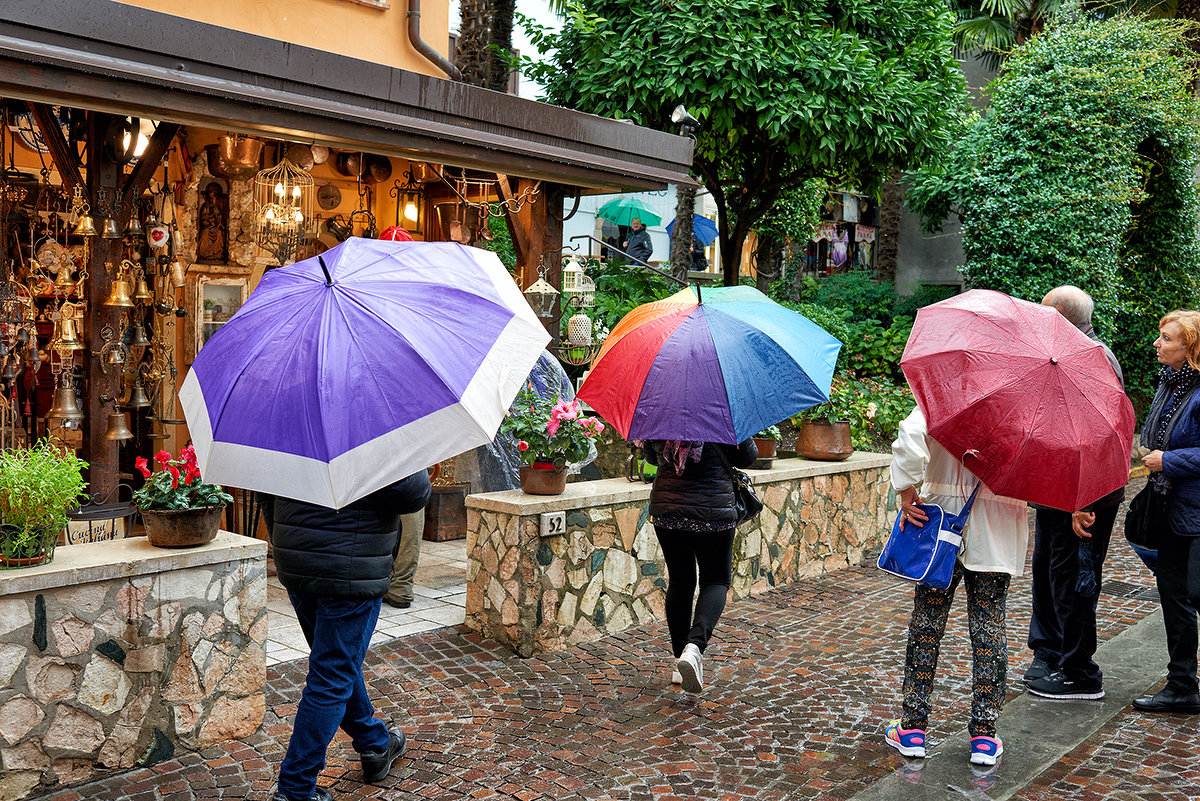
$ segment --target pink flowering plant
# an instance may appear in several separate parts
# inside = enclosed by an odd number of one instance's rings
[[[141,509],[156,511],[202,508],[222,505],[232,502],[234,498],[217,485],[202,482],[194,450],[189,444],[175,457],[161,449],[152,459],[161,468],[155,472],[144,457],[138,457],[135,461],[135,466],[146,479],[142,489],[134,493],[134,500]]]
[[[567,463],[579,463],[589,455],[591,445],[606,427],[598,418],[583,416],[578,401],[543,398],[527,386],[519,393],[501,427],[502,431],[513,438],[523,463],[531,465],[537,462],[551,462],[557,467],[563,467]]]

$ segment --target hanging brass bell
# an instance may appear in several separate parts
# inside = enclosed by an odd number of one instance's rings
[[[110,365],[122,365],[126,363],[127,359],[124,350],[118,346],[112,348],[108,353],[106,359],[106,363]]]
[[[133,435],[128,426],[125,412],[118,411],[108,415],[108,422],[106,431],[104,435],[106,440],[121,441],[132,439]]]
[[[140,382],[136,382],[133,386],[126,401],[120,404],[128,408],[143,408],[151,405],[150,401],[143,388]]]
[[[85,214],[80,216],[79,220],[73,231],[74,236],[93,237],[97,236],[98,232],[95,227],[93,219],[90,214]]]
[[[103,229],[102,238],[107,239],[118,239],[122,238],[122,235],[115,219],[113,218],[106,218],[103,224]]]
[[[147,213],[145,225],[146,228],[152,228],[158,225],[159,222],[152,208]]]
[[[15,340],[18,343],[27,343],[30,339],[30,334],[28,328],[22,327],[17,329]]]
[[[135,236],[144,236],[144,231],[135,212],[130,217],[123,234],[128,237]]]
[[[130,347],[143,347],[151,345],[150,341],[146,336],[144,328],[141,323],[134,323],[130,330],[130,339],[128,343]]]
[[[170,279],[172,284],[176,289],[184,286],[186,282],[186,269],[181,260],[177,257],[172,263],[170,269]]]
[[[105,300],[103,305],[115,307],[132,308],[135,304],[130,296],[130,289],[128,281],[123,278],[114,279],[109,298]]]
[[[46,415],[47,420],[58,420],[79,422],[83,420],[84,416],[78,405],[75,390],[71,387],[57,387],[54,392],[51,408]]]
[[[153,296],[150,291],[144,276],[138,276],[135,286],[132,298],[136,301],[147,302],[153,300]]]
[[[5,368],[2,374],[0,374],[0,380],[6,383],[13,381],[16,377],[16,373],[14,365],[14,360],[8,360],[6,363]]]
[[[69,293],[76,285],[76,284],[71,274],[71,270],[69,266],[64,264],[59,269],[54,280],[55,288],[64,293]]]
[[[82,350],[87,348],[79,338],[75,318],[62,317],[55,322],[50,345],[52,349],[61,351],[70,350]]]

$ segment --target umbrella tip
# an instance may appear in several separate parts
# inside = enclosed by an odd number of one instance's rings
[[[1058,362],[1058,361],[1056,357],[1050,357],[1050,363],[1055,366]]]

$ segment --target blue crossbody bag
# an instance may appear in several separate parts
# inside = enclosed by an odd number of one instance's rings
[[[900,528],[901,512],[898,516],[877,563],[879,568],[895,576],[937,589],[946,589],[950,586],[958,554],[962,548],[963,532],[981,484],[977,483],[961,512],[956,515],[948,513],[937,504],[917,504],[928,516],[928,521],[921,525],[910,521],[902,532]]]

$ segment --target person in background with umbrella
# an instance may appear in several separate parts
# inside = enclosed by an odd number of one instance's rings
[[[622,249],[630,256],[644,262],[649,260],[653,252],[652,242],[639,217],[633,217],[630,222],[630,232],[622,244]]]
[[[665,610],[674,655],[678,663],[671,679],[693,694],[703,690],[702,656],[725,605],[732,578],[732,553],[737,521],[733,483],[726,463],[743,468],[751,466],[759,455],[752,437],[736,446],[695,441],[651,440],[642,443],[647,463],[659,466],[650,495],[649,513],[667,565],[668,579]]]
[[[310,649],[308,672],[273,801],[333,801],[329,789],[316,787],[316,779],[324,766],[327,749],[339,727],[350,736],[354,749],[360,754],[364,782],[376,783],[387,776],[394,762],[407,750],[404,732],[374,717],[374,710],[365,686],[362,667],[389,582],[400,537],[400,515],[417,512],[427,504],[431,491],[428,473],[423,470],[337,510],[283,497],[262,495],[263,512],[270,533],[277,576],[287,591]]]
[[[1006,690],[1007,643],[1005,629],[1006,597],[1011,577],[1022,573],[1028,541],[1025,502],[993,494],[986,486],[981,485],[964,534],[964,541],[949,589],[942,590],[916,584],[905,660],[901,717],[885,725],[885,742],[906,757],[925,758],[934,677],[940,648],[953,598],[960,583],[966,586],[968,625],[972,646],[972,702],[968,727],[971,764],[994,765],[1004,748],[996,729]],[[919,406],[900,424],[898,438],[894,441],[891,478],[901,510],[900,531],[909,523],[924,523],[929,519],[918,503],[939,504],[949,513],[959,514],[979,479],[928,435],[925,416]]]
[[[1169,658],[1166,686],[1153,696],[1135,699],[1132,706],[1141,711],[1192,714],[1200,713],[1200,689],[1197,682],[1197,610],[1200,606],[1200,390],[1200,311],[1172,311],[1159,321],[1159,336],[1154,343],[1161,367],[1157,390],[1141,434],[1141,444],[1153,450],[1141,460],[1151,472],[1148,480],[1166,496],[1166,512],[1170,527],[1161,533],[1155,574],[1163,614]]]
[[[1097,646],[1096,615],[1103,565],[1107,554],[1112,527],[1125,493],[1122,486],[1074,514],[1044,506],[1036,507],[1032,562],[1032,609],[1027,642],[1035,657],[1023,676],[1031,694],[1054,699],[1096,699],[1104,697],[1102,672],[1093,658]],[[1054,308],[1088,337],[1099,343],[1118,380],[1123,384],[1123,372],[1114,354],[1095,334],[1090,321],[1094,307],[1092,297],[1077,287],[1066,285],[1050,290],[1041,303]]]

